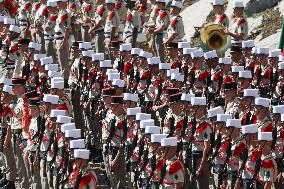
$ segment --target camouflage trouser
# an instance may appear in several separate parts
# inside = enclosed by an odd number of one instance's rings
[[[105,47],[104,42],[105,36],[104,38],[104,33],[103,29],[100,31],[95,32],[94,38],[95,42],[95,52],[98,53],[105,53]]]
[[[25,164],[23,156],[22,151],[19,146],[20,145],[22,144],[22,141],[19,135],[13,135],[13,143],[12,141],[14,157],[15,157],[17,171],[20,179],[20,188],[24,189],[28,189],[29,187],[29,181],[25,167]]]
[[[91,42],[89,31],[90,27],[89,29],[89,26],[81,26],[81,28],[82,40],[85,42]]]
[[[4,149],[3,154],[2,152],[1,158],[4,168],[5,166],[5,171],[6,179],[10,181],[15,181],[16,179],[16,174],[15,174],[17,171],[15,163],[15,160],[12,147],[12,146],[11,142],[8,148],[9,149]]]
[[[46,166],[46,159],[41,159],[40,162],[40,176],[42,189],[47,189],[48,187],[47,174],[46,169],[47,171]]]
[[[66,80],[70,79],[69,78],[70,71],[69,58],[69,45],[63,49],[61,46],[63,42],[63,40],[56,40],[56,45],[58,60],[62,74],[63,78]]]
[[[209,187],[209,173],[210,175],[209,171],[206,171],[210,168],[209,167],[207,163],[204,166],[204,174],[201,176],[196,176],[195,173],[191,172],[190,175],[190,187],[189,185],[188,189],[208,189]],[[201,158],[192,158],[192,163],[193,167],[197,167],[196,168],[192,169],[196,171],[199,167],[201,163]]]

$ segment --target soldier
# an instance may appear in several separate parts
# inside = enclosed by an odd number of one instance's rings
[[[225,100],[225,113],[230,114],[231,114],[235,117],[237,114],[237,83],[233,81],[229,81],[229,79],[226,80],[225,79],[222,85],[223,85]]]
[[[42,118],[40,115],[39,102],[39,98],[30,98],[28,103],[29,105],[29,114],[32,118],[29,127],[29,133],[26,150],[27,150],[27,154],[29,161],[29,172],[31,173],[32,183],[31,185],[33,189],[37,189],[42,188],[40,178],[39,157],[38,151],[39,149],[39,133],[41,128],[41,124]]]
[[[163,63],[164,61],[165,56],[164,51],[164,46],[163,42],[164,32],[166,31],[169,24],[169,18],[168,14],[165,9],[165,4],[167,3],[163,0],[158,0],[157,2],[156,0],[157,8],[160,9],[159,14],[159,15],[156,19],[155,23],[155,27],[148,28],[148,32],[151,34],[154,34],[155,48],[154,50],[156,54],[157,57],[158,55]]]
[[[135,47],[138,34],[139,30],[140,32],[141,23],[141,19],[139,14],[136,8],[135,7],[135,2],[137,1],[129,0],[126,2],[126,6],[128,9],[125,23],[125,27],[123,33],[123,39],[124,43],[131,43],[133,48],[134,47]]]
[[[169,27],[167,29],[167,37],[164,43],[166,45],[170,43],[177,43],[181,41],[185,35],[184,30],[183,22],[181,17],[179,14],[182,8],[182,3],[179,1],[172,1],[170,13]]]
[[[279,105],[280,104],[283,104],[284,86],[283,88],[284,71],[283,73],[284,67],[284,62],[280,62],[278,65],[279,79],[279,81],[277,82],[273,97],[278,100]]]
[[[257,57],[260,63],[258,67],[256,68],[254,76],[254,82],[257,87],[258,85],[258,87],[260,91],[260,96],[270,98],[271,94],[271,92],[269,92],[273,90],[273,69],[269,63],[268,59],[269,53],[269,48],[257,48]]]
[[[111,50],[110,52],[111,41],[115,40],[118,38],[118,34],[119,30],[120,22],[119,16],[115,8],[115,1],[113,0],[108,0],[104,3],[106,3],[108,11],[109,11],[107,15],[104,31],[105,39],[105,46],[108,53],[109,57],[111,57]]]
[[[34,29],[35,41],[42,45],[41,48],[41,52],[44,53],[45,53],[44,35],[42,25],[43,27],[42,23],[46,22],[46,21],[48,17],[48,10],[46,6],[46,4],[47,0],[40,0],[40,3],[38,8],[35,13],[34,18]]]
[[[45,51],[47,56],[51,56],[55,57],[54,41],[54,37],[55,33],[54,28],[56,23],[57,15],[57,3],[54,1],[47,1],[47,9],[49,13],[48,17],[46,21],[43,26],[45,43]]]
[[[257,115],[257,120],[256,124],[258,125],[259,131],[264,132],[272,132],[273,126],[271,118],[269,111],[270,105],[270,100],[266,98],[257,97],[256,99],[255,97],[255,110],[254,110],[256,117]]]
[[[170,138],[165,138],[161,140],[161,145],[163,148],[163,154],[165,161],[162,167],[160,180],[159,183],[159,188],[172,188],[181,189],[183,185],[184,181],[184,167],[180,160],[176,157],[177,143],[177,139],[174,137],[168,137]]]
[[[83,3],[81,7],[82,14],[81,27],[82,40],[86,42],[91,42],[89,30],[90,29],[90,25],[89,25],[94,15],[94,6],[91,0],[83,0]]]
[[[209,177],[208,168],[208,155],[210,148],[210,138],[212,131],[211,126],[207,120],[206,116],[207,108],[206,97],[192,97],[191,100],[192,109],[192,113],[195,119],[193,119],[192,123],[191,130],[186,131],[186,135],[191,139],[191,151],[192,157],[191,162],[192,168],[190,172],[190,183],[193,188],[208,188],[209,184]]]
[[[76,169],[74,173],[75,181],[74,188],[82,189],[91,188],[96,188],[97,184],[97,177],[95,173],[91,168],[88,161],[89,159],[89,157],[90,151],[85,149],[75,149],[74,151],[74,155],[76,167]]]
[[[231,188],[234,189],[238,174],[238,170],[240,166],[240,163],[239,163],[242,159],[242,154],[245,148],[245,141],[241,139],[238,138],[239,136],[240,131],[241,127],[241,120],[239,119],[227,119],[226,123],[227,131],[229,134],[229,140],[231,141],[231,145],[228,145],[227,148],[232,148],[230,149],[226,149],[226,156],[227,156],[225,160],[226,165],[223,166],[227,166],[228,182],[227,188]]]
[[[18,17],[19,25],[21,28],[22,39],[23,38],[30,38],[30,22],[29,18],[31,13],[32,6],[31,2],[27,1],[29,2],[24,2],[20,8],[19,7],[19,12]]]
[[[257,172],[258,180],[260,184],[257,188],[264,188],[271,189],[273,184],[276,180],[277,175],[278,173],[277,164],[273,157],[272,156],[271,146],[272,142],[272,133],[270,132],[258,132],[258,137],[260,154],[261,158],[260,167],[259,171]]]
[[[242,133],[245,138],[246,143],[245,144],[245,149],[243,152],[243,158],[241,164],[242,164],[239,169],[239,177],[236,183],[235,188],[236,189],[240,188],[240,180],[242,180],[243,186],[244,189],[246,189],[251,188],[255,181],[254,182],[255,169],[256,161],[260,158],[260,154],[259,149],[257,143],[257,138],[258,128],[256,124],[248,124],[250,125],[246,125],[242,126]],[[257,185],[254,187],[258,188]]]
[[[23,130],[24,125],[22,125],[25,118],[23,116],[24,112],[24,108],[28,107],[27,106],[27,100],[24,95],[25,94],[26,86],[25,87],[26,82],[24,79],[18,78],[13,78],[12,81],[12,87],[14,94],[18,97],[17,102],[17,104],[15,104],[14,114],[12,118],[11,125],[12,140],[13,150],[15,157],[17,170],[21,180],[20,184],[22,188],[27,188],[29,187],[29,183],[23,157],[22,150],[24,149],[25,145],[25,140],[27,140],[27,136],[25,132]]]
[[[213,10],[215,14],[214,19],[214,24],[216,24],[226,27],[224,28],[228,28],[229,26],[229,20],[227,16],[224,12],[225,12],[224,5],[224,4],[223,0],[212,0]]]
[[[212,112],[212,117],[215,117],[216,113],[218,113],[217,116],[216,123],[214,127],[215,131],[214,145],[215,147],[213,151],[212,152],[211,160],[210,162],[213,166],[212,172],[213,172],[214,183],[213,184],[215,188],[226,188],[227,184],[227,181],[225,175],[225,163],[228,164],[228,160],[225,162],[227,153],[226,154],[228,144],[230,141],[230,134],[227,132],[226,123],[228,119],[232,119],[232,115],[230,114],[224,114],[222,110],[221,111],[217,108],[215,109],[210,111],[210,115]],[[230,149],[229,147],[228,150]]]
[[[238,46],[241,46],[242,41],[246,39],[248,35],[248,25],[247,21],[244,17],[243,15],[244,13],[244,5],[242,1],[235,1],[233,5],[234,13],[234,14],[236,17],[234,21],[233,30],[233,32],[231,32],[227,30],[224,32],[232,37],[232,44],[234,44]]]
[[[89,33],[94,35],[95,45],[95,52],[98,53],[104,53],[105,51],[105,47],[104,42],[105,38],[104,33],[104,27],[106,19],[107,11],[103,1],[98,0],[100,1],[97,1],[97,9],[95,13],[93,26],[90,28]]]
[[[11,129],[11,119],[13,115],[13,109],[9,108],[12,101],[14,93],[13,94],[12,87],[8,85],[10,85],[12,81],[7,80],[3,83],[6,84],[3,88],[1,100],[3,106],[3,110],[1,111],[2,121],[1,121],[2,126],[1,131],[2,129],[1,138],[1,151],[3,154],[3,159],[2,161],[6,162],[5,169],[5,175],[4,179],[0,181],[0,186],[8,188],[15,189],[15,184],[16,176],[15,174],[17,171],[15,163],[15,160],[13,152],[13,148],[11,140],[12,136]]]
[[[42,102],[42,107],[44,114],[43,120],[41,126],[40,145],[40,168],[41,186],[44,188],[48,188],[49,182],[51,178],[50,179],[50,175],[48,178],[47,165],[47,154],[50,148],[49,145],[49,141],[51,137],[50,134],[51,136],[52,121],[50,117],[51,109],[53,109],[57,106],[59,98],[57,95],[45,94],[44,94]]]
[[[252,50],[254,46],[254,41],[252,40],[246,40],[248,41],[243,41],[242,44],[242,51],[244,55],[243,54],[243,59],[245,66],[246,69],[251,69],[250,63],[251,65]]]
[[[71,20],[70,16],[66,10],[66,4],[67,0],[58,0],[57,3],[58,12],[58,16],[56,20],[55,31],[56,48],[57,48],[58,61],[62,72],[65,84],[66,88],[68,84],[68,79],[70,71],[69,61],[69,47],[68,40],[71,28]]]

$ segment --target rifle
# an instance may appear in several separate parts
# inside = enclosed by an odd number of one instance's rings
[[[239,176],[238,176],[240,180],[241,178],[242,171],[246,168],[245,167],[248,157],[248,151],[247,147],[246,147],[243,152],[242,155],[242,161],[243,159],[242,164],[239,170],[238,171]]]
[[[221,146],[221,135],[219,132],[215,141],[214,139],[214,145],[216,149],[214,153],[210,159],[209,158],[208,162],[210,166],[210,168],[212,168],[214,163],[214,161],[218,154]]]
[[[150,189],[151,188],[151,184],[150,183],[153,178],[155,170],[156,170],[156,157],[154,154],[150,160],[151,167],[151,171],[150,175],[147,179],[147,182],[146,189]]]
[[[115,117],[111,122],[110,132],[108,138],[106,140],[105,152],[104,153],[105,156],[108,155],[109,151],[109,145],[115,133],[116,128],[115,127],[116,121]]]
[[[159,186],[162,184],[166,174],[167,170],[166,171],[167,166],[166,163],[164,163],[161,170],[161,176],[159,182]]]
[[[222,175],[226,172],[225,170],[227,169],[227,165],[230,158],[232,154],[231,147],[232,147],[232,143],[230,143],[232,142],[228,143],[228,145],[226,149],[226,158],[222,167],[221,166],[220,175],[220,179],[223,179],[223,176]],[[222,183],[221,181],[220,183]]]
[[[275,121],[272,132],[272,143],[271,148],[274,149],[276,144],[277,138],[277,124],[276,126],[277,121]]]
[[[136,73],[134,79],[135,83],[133,89],[132,88],[132,93],[135,93],[137,89],[138,85],[140,81],[140,76],[138,70],[138,69],[137,67]]]
[[[125,55],[126,54],[122,55],[120,53],[119,61],[118,62],[118,66],[117,70],[118,70],[120,74],[120,78],[124,77],[123,76],[124,68],[124,60],[123,62]]]
[[[194,117],[192,121],[191,128],[191,135],[189,141],[189,145],[186,151],[186,164],[188,164],[189,160],[193,159],[192,158],[192,141],[193,141],[196,130],[196,126],[197,122],[196,123],[196,118]],[[190,168],[192,172],[194,177],[196,174],[195,166],[194,164],[191,168],[190,166]]]
[[[141,158],[143,154],[145,144],[146,143],[142,142],[139,147],[138,154],[138,164],[140,164],[141,160]],[[135,183],[138,181],[139,176],[138,167],[135,171],[134,179]]]
[[[169,128],[170,130],[169,137],[172,137],[174,135],[175,127],[175,119],[173,115],[169,118]]]

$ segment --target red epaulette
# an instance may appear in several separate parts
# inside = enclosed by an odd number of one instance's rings
[[[209,71],[205,71],[199,75],[198,78],[199,81],[203,81],[210,76],[210,72]]]
[[[245,148],[245,144],[243,142],[239,142],[241,143],[235,148],[233,155],[235,157],[239,157],[243,152]]]
[[[164,80],[160,78],[157,78],[154,82],[153,86],[156,88],[158,88],[159,84],[164,82]]]
[[[103,6],[98,10],[98,14],[101,15],[104,13],[105,9],[105,7]]]
[[[175,18],[170,24],[171,29],[172,28],[176,25],[177,21],[177,18]]]
[[[224,14],[221,16],[220,17],[219,21],[221,24],[224,20],[225,19],[228,17]]]
[[[76,8],[76,4],[73,2],[71,3],[70,3],[68,7],[69,7],[70,10],[72,10]]]
[[[246,23],[246,20],[242,18],[243,19],[236,19],[234,22],[236,23],[237,21],[237,25],[240,25]]]
[[[264,73],[263,77],[267,79],[270,79],[270,76],[272,72],[272,68],[270,66]]]
[[[262,132],[272,132],[273,128],[272,122],[270,122],[267,126],[262,128],[261,131]]]
[[[126,21],[131,21],[132,17],[133,17],[131,13],[129,13],[126,17]]]
[[[157,171],[161,171],[162,167],[165,162],[165,160],[163,159],[159,159],[161,160],[158,160],[156,168],[157,168]]]
[[[63,15],[60,17],[60,19],[61,23],[65,22],[68,18],[68,14],[67,13]]]
[[[49,18],[50,21],[56,21],[57,17],[57,15],[50,15]]]
[[[251,156],[251,160],[252,162],[256,162],[256,161],[260,155],[260,153],[258,149],[256,149],[252,152]]]
[[[225,152],[229,143],[231,142],[231,139],[227,139],[229,140],[225,140],[222,144],[222,151],[224,151]]]
[[[272,160],[271,159],[269,160],[262,160],[262,162],[261,167],[264,168],[269,169],[270,168],[274,169],[274,165]]]
[[[27,10],[31,8],[32,4],[29,2],[30,3],[26,3],[24,6],[24,9]]]
[[[169,175],[175,174],[176,173],[180,170],[182,169],[183,171],[183,167],[180,161],[178,160],[176,160],[176,161],[170,164],[169,173]]]
[[[179,121],[176,125],[176,129],[177,131],[181,131],[183,127],[184,121],[183,119]]]
[[[118,10],[121,8],[121,2],[116,2],[115,5],[115,9]]]
[[[208,125],[209,127],[209,122],[208,124],[205,120],[204,122],[200,123],[197,128],[196,131],[198,133],[200,133],[205,130]]]
[[[91,173],[87,173],[89,174],[84,175],[81,180],[79,186],[79,188],[83,187],[89,184],[94,178],[92,174]]]
[[[111,19],[115,16],[115,12],[111,12],[108,16],[107,19],[109,20],[113,20]]]
[[[129,62],[127,62],[124,66],[124,73],[127,73],[125,74],[129,73],[129,71],[133,70],[133,65]]]
[[[180,61],[176,61],[172,63],[171,68],[172,69],[176,69],[180,67],[178,66],[182,63]]]
[[[160,9],[155,9],[154,12],[155,15],[159,14]]]
[[[47,8],[45,8],[44,10],[43,8],[42,15],[45,16],[49,14],[47,13],[49,13]]]
[[[164,11],[163,11],[159,13],[159,18],[162,19],[166,16],[167,16],[167,13]]]
[[[89,5],[85,7],[84,10],[86,12],[88,12],[92,10],[92,6],[90,5]]]
[[[42,3],[39,3],[35,5],[35,9],[36,11],[40,8],[41,4]]]
[[[140,79],[143,80],[145,80],[149,78],[150,76],[150,71],[148,70],[144,72]]]
[[[218,71],[214,74],[213,80],[215,81],[218,81],[220,77],[222,72],[220,70]]]
[[[16,44],[10,47],[10,53],[14,53],[18,51],[19,49],[19,48],[18,44]]]

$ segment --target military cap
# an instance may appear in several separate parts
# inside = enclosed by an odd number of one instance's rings
[[[121,48],[120,47],[120,44],[124,43],[121,41],[111,41],[111,47],[117,49]]]
[[[178,49],[178,43],[169,43],[166,47],[169,49]]]
[[[24,38],[18,40],[18,45],[29,45],[30,41],[30,39]]]
[[[29,99],[30,98],[35,98],[40,96],[40,94],[38,94],[36,90],[32,90],[34,91],[30,91],[26,93],[25,92],[25,97]]]

